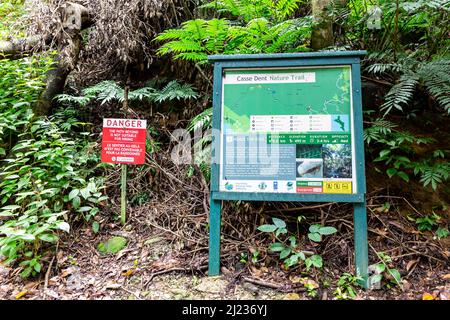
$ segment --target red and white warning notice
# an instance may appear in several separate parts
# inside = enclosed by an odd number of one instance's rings
[[[103,124],[102,153],[102,162],[120,164],[145,164],[146,138],[147,120],[131,119],[104,119]]]

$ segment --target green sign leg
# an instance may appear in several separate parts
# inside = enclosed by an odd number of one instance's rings
[[[215,276],[219,275],[220,271],[220,248],[221,226],[221,209],[222,205],[221,200],[215,200],[211,199],[210,202],[210,220],[209,222],[210,226],[209,259],[209,267],[208,276]]]
[[[127,166],[126,164],[122,164],[121,181],[121,221],[122,225],[126,225],[126,196],[127,176]]]
[[[366,289],[369,287],[368,282],[368,250],[367,227],[367,220],[366,205],[365,201],[362,203],[354,203],[354,231],[355,251],[355,255],[356,275],[361,277],[362,279],[359,283]]]

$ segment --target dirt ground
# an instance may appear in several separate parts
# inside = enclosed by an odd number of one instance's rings
[[[321,271],[307,273],[296,270],[289,272],[281,270],[277,265],[271,264],[267,266],[235,264],[224,258],[221,277],[208,277],[206,273],[207,257],[206,247],[188,251],[179,248],[177,243],[154,228],[144,230],[133,223],[139,219],[132,219],[127,227],[123,228],[118,224],[109,224],[97,235],[89,228],[84,227],[77,230],[75,235],[61,241],[56,255],[50,260],[46,270],[39,278],[25,281],[19,275],[20,270],[0,266],[0,299],[35,299],[80,300],[86,299],[105,300],[128,300],[231,299],[259,299],[286,300],[321,299],[325,300],[336,299],[335,293],[337,280],[344,271],[352,273],[352,247],[344,249],[347,254],[340,257],[346,266],[341,268],[324,252],[324,267]],[[426,259],[425,255],[415,254],[403,254],[398,264],[402,277],[402,288],[395,286],[389,289],[371,290],[366,291],[355,287],[357,294],[356,299],[427,299],[450,300],[450,271],[448,260]],[[96,250],[97,243],[113,235],[119,235],[129,239],[126,248],[114,255],[102,255]],[[315,297],[308,296],[304,283],[312,284],[316,289]],[[376,244],[377,235],[371,232],[370,242]]]

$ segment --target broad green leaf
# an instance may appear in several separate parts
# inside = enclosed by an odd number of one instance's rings
[[[41,271],[41,267],[40,263],[37,262],[34,266],[34,270],[39,273]]]
[[[37,237],[41,240],[45,242],[54,243],[58,240],[58,236],[57,236],[53,234],[43,233],[45,234],[41,234]]]
[[[69,201],[76,197],[76,195],[77,197],[80,191],[79,189],[73,189],[69,194],[68,198],[69,200]]]
[[[321,227],[319,231],[320,234],[323,235],[329,235],[333,234],[337,232],[337,229],[333,227]]]
[[[11,175],[6,177],[5,176],[5,180],[13,180],[21,177],[18,175]]]
[[[72,199],[72,203],[74,207],[75,208],[79,208],[81,204],[81,198],[78,196],[77,196]]]
[[[85,206],[80,208],[76,211],[81,212],[86,212],[91,210],[92,208],[93,207]]]
[[[311,260],[312,264],[313,265],[318,268],[321,268],[323,265],[323,261],[321,256],[319,255],[314,255],[309,258]]]
[[[21,206],[15,205],[11,205],[3,207],[0,210],[2,210],[13,211],[21,208]]]
[[[389,168],[386,172],[388,174],[389,178],[390,178],[396,174],[397,173],[397,169],[393,168]]]
[[[89,195],[91,194],[89,190],[86,188],[80,190],[81,196],[85,199],[86,199],[91,196]]]
[[[386,267],[384,263],[379,263],[377,264],[376,264],[372,267],[375,269],[375,273],[380,274],[384,272]]]
[[[274,225],[264,224],[266,225],[262,225],[257,228],[259,231],[266,232],[273,232],[278,228]]]
[[[382,158],[386,156],[391,153],[391,150],[387,149],[383,150],[380,152],[380,153],[379,157]]]
[[[291,250],[290,248],[286,248],[282,251],[281,251],[280,255],[280,259],[284,259],[289,256],[290,252],[291,254]]]
[[[316,242],[321,242],[322,239],[321,234],[320,234],[316,232],[312,233],[308,233],[308,238],[313,241]]]
[[[397,171],[397,175],[404,180],[404,181],[409,182],[409,178],[408,174],[404,173],[406,172],[400,171],[398,173]]]
[[[396,283],[400,285],[401,283],[401,276],[398,270],[396,269],[388,269],[388,271],[392,276],[395,279]]]
[[[278,227],[279,228],[286,228],[286,223],[282,220],[278,218],[272,218],[274,225]]]
[[[98,233],[100,226],[100,224],[96,221],[95,220],[92,224],[92,228],[94,233]]]
[[[370,276],[369,281],[370,285],[372,286],[377,284],[381,282],[382,278],[382,275],[380,274],[376,274],[372,276]]]
[[[64,231],[68,233],[70,232],[70,226],[67,222],[61,221],[56,224],[56,228]]]
[[[313,224],[315,225],[311,225],[309,228],[309,232],[314,233],[320,232],[319,231],[321,227],[321,225],[317,224]]]
[[[269,246],[269,250],[273,252],[280,252],[284,250],[286,247],[281,243],[277,242],[275,243],[274,243]]]

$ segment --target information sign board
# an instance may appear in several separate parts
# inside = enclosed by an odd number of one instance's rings
[[[136,165],[145,163],[146,137],[146,130],[147,124],[146,120],[132,119],[104,119],[103,124],[102,151],[101,162],[120,164],[129,164]]]
[[[229,192],[310,193],[352,194],[357,193],[357,183],[355,165],[355,153],[353,117],[351,66],[338,66],[291,68],[235,69],[224,70],[222,82],[221,131],[220,191]]]
[[[365,175],[360,66],[360,58],[366,51],[315,52],[313,53],[253,55],[210,56],[209,60],[214,63],[213,136],[210,207],[210,236],[209,275],[218,275],[220,268],[220,240],[221,208],[223,200],[323,202],[345,202],[353,204],[354,214],[355,256],[356,274],[363,279],[361,285],[368,286],[368,263],[367,222],[365,202]]]

